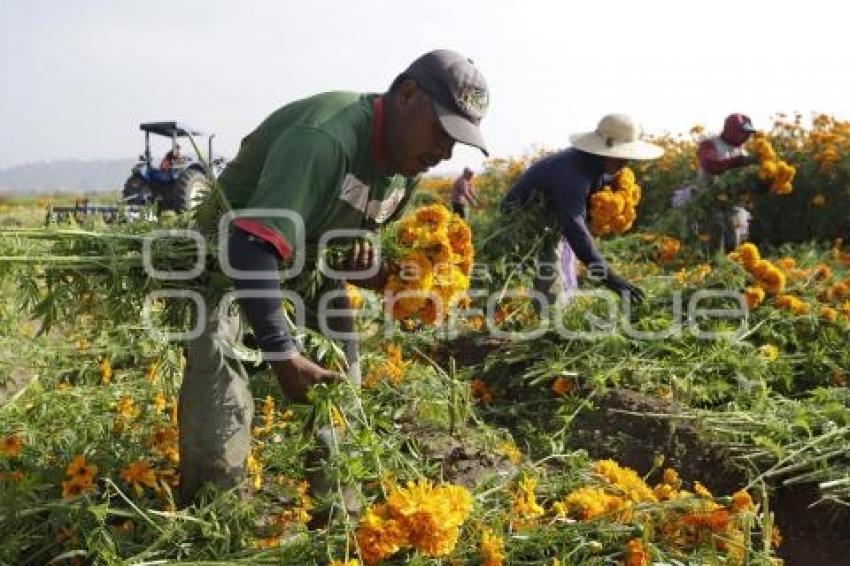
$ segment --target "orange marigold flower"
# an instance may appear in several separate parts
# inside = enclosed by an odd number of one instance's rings
[[[731,521],[731,516],[728,510],[724,508],[719,508],[709,511],[699,511],[686,515],[682,520],[685,525],[696,527],[702,527],[707,528],[716,533],[718,533],[726,531]]]
[[[70,462],[66,469],[66,474],[75,481],[91,483],[99,469],[96,465],[87,463],[84,455],[78,455]]]
[[[554,381],[551,388],[555,395],[559,396],[563,396],[572,391],[576,388],[576,382],[572,379],[561,376],[558,376]]]
[[[141,459],[120,471],[122,479],[135,490],[137,496],[141,496],[143,491],[143,487],[147,486],[153,489],[157,488],[156,475],[146,460]]]
[[[734,514],[742,511],[752,511],[755,507],[752,498],[748,492],[742,489],[735,493],[732,497],[731,507]]]
[[[493,400],[493,396],[486,383],[479,378],[475,378],[471,384],[471,389],[472,395],[482,403],[486,405],[490,404]]]
[[[11,458],[19,456],[23,447],[23,438],[17,434],[13,434],[8,436],[0,437],[0,453],[7,457]]]
[[[744,291],[745,300],[749,308],[756,308],[764,301],[765,295],[765,290],[759,286],[749,286]]]
[[[632,539],[627,544],[625,555],[625,566],[646,566],[650,564],[650,558],[648,553],[641,540],[637,539]]]

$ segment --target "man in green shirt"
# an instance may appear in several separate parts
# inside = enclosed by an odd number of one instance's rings
[[[311,386],[343,379],[339,374],[321,367],[301,354],[287,329],[281,307],[279,261],[290,261],[304,253],[304,245],[317,243],[331,230],[374,230],[398,216],[411,195],[417,177],[441,161],[450,158],[455,141],[486,150],[479,126],[490,102],[485,80],[469,58],[445,49],[423,54],[398,76],[385,94],[325,93],[292,103],[274,113],[242,141],[238,154],[218,179],[235,212],[231,233],[220,253],[222,265],[242,297],[238,302],[265,360],[269,362],[285,395],[295,401],[304,401]],[[246,372],[228,345],[236,331],[233,321],[215,308],[208,314],[203,333],[188,345],[187,366],[179,399],[181,496],[190,501],[205,482],[231,487],[244,479],[250,449],[253,402]],[[348,278],[361,287],[380,288],[386,276],[384,266],[375,265],[375,254],[370,244],[357,244],[347,261]],[[343,341],[350,379],[359,385],[359,364],[353,317],[336,313],[326,318],[326,328],[348,335]],[[347,297],[341,292],[327,304],[332,309],[349,309]],[[331,285],[344,290],[344,280]]]

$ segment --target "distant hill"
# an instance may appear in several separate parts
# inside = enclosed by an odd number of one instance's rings
[[[75,192],[90,192],[113,191],[121,189],[136,161],[132,159],[85,160],[69,159],[37,162],[0,169],[0,192],[20,194]]]

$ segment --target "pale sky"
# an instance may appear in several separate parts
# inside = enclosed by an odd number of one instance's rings
[[[0,167],[44,159],[132,157],[142,150],[141,121],[179,119],[217,134],[217,146],[224,155],[234,156],[240,140],[273,111],[291,100],[327,90],[381,91],[418,55],[434,48],[453,48],[473,58],[489,82],[492,106],[482,125],[493,156],[521,154],[536,146],[566,147],[570,133],[593,129],[601,116],[611,112],[630,112],[650,132],[684,132],[697,122],[715,131],[729,111],[747,112],[761,128],[776,111],[822,111],[850,120],[850,63],[846,14],[840,2],[654,1],[617,0],[608,2],[443,0],[420,1],[380,0],[291,2],[282,0],[0,0]],[[476,151],[458,146],[453,159],[438,170],[455,171],[466,165],[479,166],[482,158]]]

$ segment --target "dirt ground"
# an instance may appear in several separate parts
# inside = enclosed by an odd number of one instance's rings
[[[612,458],[644,475],[651,470],[655,456],[663,453],[667,465],[676,468],[684,479],[698,479],[715,493],[732,494],[750,481],[746,471],[735,466],[723,447],[704,437],[690,421],[666,416],[682,413],[676,403],[629,390],[618,389],[610,391],[599,400],[597,410],[580,413],[572,425],[572,447],[586,450],[594,458]],[[814,504],[818,499],[816,486],[812,485],[781,486],[774,490],[769,503],[783,538],[778,554],[790,566],[850,566],[850,509],[827,503]],[[460,339],[449,344],[441,353],[441,362],[453,357],[459,366],[479,366],[491,355],[498,355],[499,341]],[[461,449],[458,453],[462,457],[452,464],[463,466],[463,462],[473,462],[472,467],[487,467],[487,456],[478,454],[471,456]],[[469,478],[474,479],[484,473],[480,469]],[[650,413],[665,417],[650,417]]]

